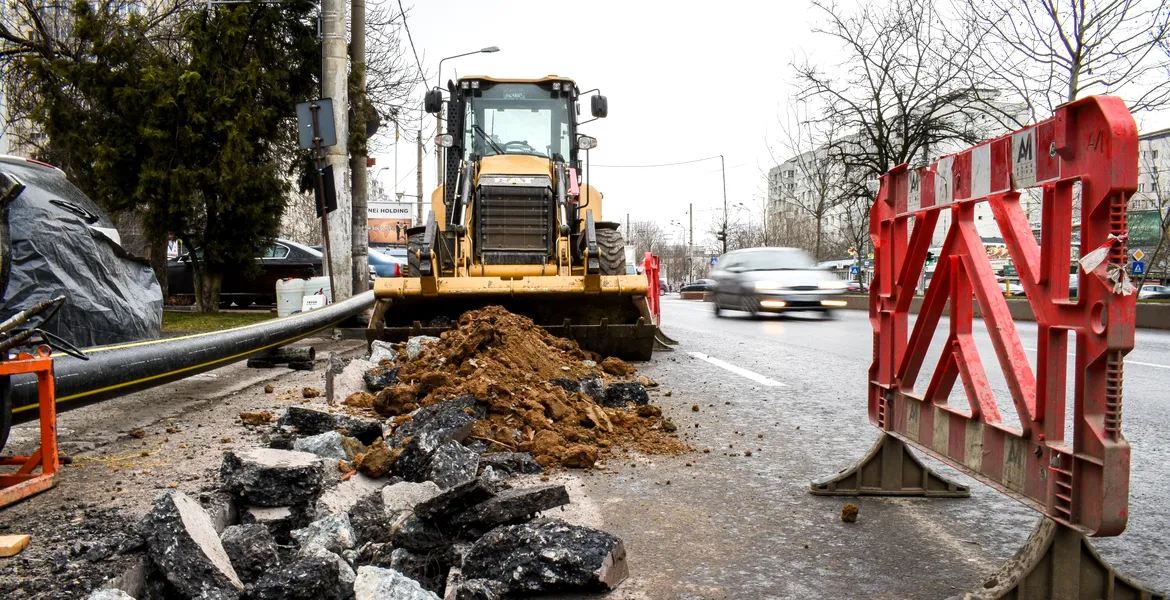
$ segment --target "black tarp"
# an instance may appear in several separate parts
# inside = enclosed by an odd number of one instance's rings
[[[0,171],[13,176],[27,187],[11,205],[8,218],[11,243],[11,272],[6,294],[0,304],[0,319],[37,303],[63,294],[68,299],[54,319],[43,328],[80,347],[85,347],[158,338],[160,334],[162,305],[161,289],[148,262],[126,254],[117,241],[114,227],[102,210],[69,181],[59,170],[14,159],[0,159]]]

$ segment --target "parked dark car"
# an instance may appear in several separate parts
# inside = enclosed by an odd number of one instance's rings
[[[715,283],[715,281],[711,279],[699,279],[685,284],[680,288],[680,292],[692,292],[699,291],[703,292],[710,291]]]
[[[763,312],[782,312],[802,310],[819,311],[830,317],[832,308],[844,306],[845,302],[839,298],[846,288],[846,281],[836,278],[826,270],[816,268],[814,259],[798,248],[753,248],[729,252],[721,257],[711,273],[716,282],[712,300],[716,316],[721,316],[723,310],[739,310],[754,315]]]
[[[406,275],[406,267],[405,249],[402,249],[403,255],[401,258],[396,256],[386,249],[380,249],[371,247],[369,250],[369,264],[371,268],[371,272],[377,277],[402,277]]]
[[[261,256],[255,259],[260,271],[249,279],[242,270],[230,270],[223,275],[220,297],[220,308],[226,308],[233,303],[240,308],[254,304],[269,305],[275,304],[275,283],[284,278],[305,278],[321,275],[323,258],[321,253],[311,247],[278,238]],[[168,290],[171,297],[180,300],[194,300],[194,270],[188,254],[168,261]]]

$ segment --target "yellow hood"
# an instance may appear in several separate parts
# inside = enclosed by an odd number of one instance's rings
[[[551,161],[547,158],[529,155],[495,155],[482,158],[480,162],[479,175],[538,175],[551,176]]]

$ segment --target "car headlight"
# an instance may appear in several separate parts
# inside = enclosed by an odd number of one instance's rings
[[[764,280],[762,281],[757,281],[753,284],[756,290],[775,290],[779,289],[783,286],[777,281]]]
[[[842,290],[847,288],[847,282],[843,280],[827,280],[819,283],[818,288],[822,290]]]

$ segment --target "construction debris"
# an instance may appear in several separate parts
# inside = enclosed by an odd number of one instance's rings
[[[253,600],[342,600],[350,595],[341,586],[339,569],[333,560],[319,556],[301,556],[294,561],[269,570],[258,580],[248,587],[249,598]]]
[[[489,579],[505,584],[508,593],[535,593],[561,591],[611,591],[629,575],[622,540],[602,531],[571,525],[559,520],[541,518],[525,524],[497,527],[476,541],[463,561],[462,575],[469,579]]]
[[[841,520],[848,523],[853,523],[857,521],[859,510],[857,505],[850,503],[843,506],[841,514]]]
[[[321,492],[326,478],[324,463],[316,455],[302,452],[261,448],[225,452],[220,472],[226,490],[246,500],[249,504],[263,506],[280,506],[308,502]]]
[[[221,543],[233,567],[242,582],[246,584],[254,582],[267,571],[280,564],[280,557],[278,553],[275,539],[267,527],[259,524],[235,525],[226,528],[221,536]]]
[[[353,589],[355,600],[383,600],[387,599],[402,600],[439,600],[439,596],[422,588],[418,583],[394,570],[370,566],[363,566],[358,569],[355,583]]]
[[[198,503],[178,490],[158,495],[151,511],[144,520],[143,527],[151,558],[173,587],[188,597],[223,598],[238,598],[244,587],[232,564],[208,515]]]
[[[533,459],[532,454],[521,452],[495,452],[482,455],[478,463],[481,469],[491,468],[497,473],[507,476],[526,474],[534,474],[543,472],[543,467]]]
[[[294,441],[292,449],[296,451],[310,453],[323,458],[338,460],[351,460],[358,454],[362,453],[366,448],[357,439],[343,436],[336,431],[329,431],[318,435],[299,438]]]
[[[428,480],[435,482],[441,489],[447,489],[473,480],[477,477],[480,460],[480,454],[456,441],[450,441],[439,447],[433,454],[430,460]]]
[[[500,525],[512,524],[523,521],[543,511],[569,504],[570,500],[567,490],[563,485],[557,484],[507,490],[467,510],[454,520],[455,524],[467,527],[473,527],[486,531]]]
[[[287,409],[278,422],[278,425],[296,429],[299,434],[305,436],[316,435],[330,431],[337,431],[359,440],[364,444],[369,444],[383,435],[383,427],[380,421],[369,419],[364,419],[297,406],[292,406]]]
[[[319,546],[333,553],[339,553],[345,550],[353,549],[356,545],[356,535],[346,512],[339,512],[313,522],[306,527],[292,532],[292,538],[303,548],[314,546]]]

